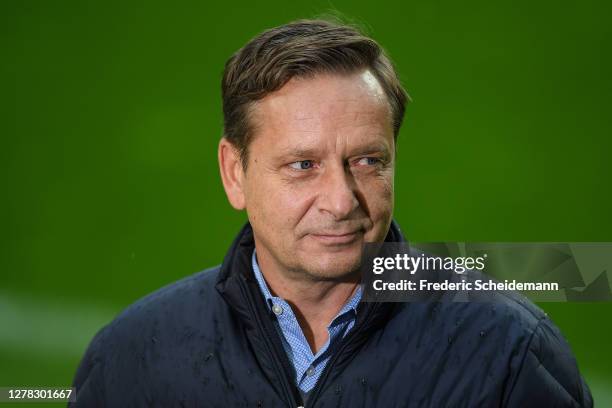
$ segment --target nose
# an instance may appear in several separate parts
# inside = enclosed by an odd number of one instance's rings
[[[339,165],[326,168],[321,181],[319,207],[321,211],[331,214],[336,220],[349,219],[351,215],[360,205],[356,192],[357,187],[354,179],[351,173],[344,166],[339,164]]]

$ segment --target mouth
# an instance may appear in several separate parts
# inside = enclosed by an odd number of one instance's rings
[[[352,243],[362,234],[361,230],[344,233],[328,233],[310,234],[313,238],[321,243],[329,245],[344,245]]]

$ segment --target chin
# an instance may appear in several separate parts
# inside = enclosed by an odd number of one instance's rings
[[[359,246],[357,251],[353,250],[347,251],[337,251],[311,255],[306,258],[304,268],[312,276],[319,279],[328,279],[332,280],[339,279],[350,276],[358,271],[360,267],[361,257],[361,246]]]

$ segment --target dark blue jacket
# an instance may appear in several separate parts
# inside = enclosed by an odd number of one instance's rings
[[[591,395],[579,372],[569,347],[557,328],[537,306],[507,296],[494,303],[360,303],[356,324],[331,359],[305,404],[309,407],[585,407],[592,406]],[[131,305],[93,338],[73,381],[78,393],[75,407],[294,407],[304,405],[292,376],[292,368],[252,273],[251,257],[254,246],[252,230],[247,223],[235,240],[220,267],[208,269],[163,288]],[[394,222],[387,237],[387,241],[403,241],[401,233]]]

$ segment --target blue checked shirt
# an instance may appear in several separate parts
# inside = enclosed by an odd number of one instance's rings
[[[317,353],[313,354],[290,305],[281,298],[272,296],[258,265],[255,250],[252,256],[252,267],[259,286],[269,308],[276,316],[277,328],[280,332],[284,348],[295,370],[295,382],[302,392],[307,394],[315,385],[334,351],[354,325],[356,317],[356,309],[362,297],[362,289],[360,284],[354,295],[342,308],[328,326],[328,340]]]

